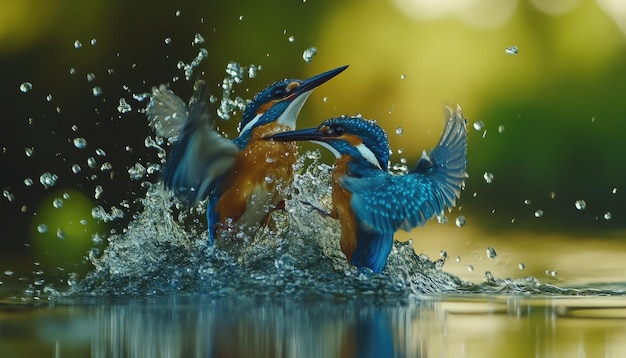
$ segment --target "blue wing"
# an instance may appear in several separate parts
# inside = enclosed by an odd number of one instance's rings
[[[352,193],[351,206],[360,222],[366,224],[374,230],[383,233],[392,233],[401,228],[408,231],[414,227],[423,225],[433,216],[442,214],[445,207],[452,207],[459,196],[466,176],[466,154],[467,140],[466,123],[459,109],[455,112],[451,112],[446,123],[444,131],[437,147],[433,149],[429,155],[424,154],[413,171],[406,175],[397,176],[386,173],[366,178],[344,177],[341,184]]]
[[[240,149],[230,140],[222,136],[214,130],[214,124],[209,115],[206,84],[200,80],[196,84],[196,91],[188,108],[178,96],[161,84],[160,89],[154,89],[147,110],[148,118],[158,134],[175,140],[175,144],[168,158],[163,171],[163,179],[166,187],[172,189],[177,196],[187,199],[190,203],[194,203],[207,197],[210,191],[216,187],[220,178],[234,166]]]

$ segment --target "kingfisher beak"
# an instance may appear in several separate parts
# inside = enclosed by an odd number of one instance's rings
[[[315,88],[336,76],[340,73],[344,71],[350,65],[345,65],[314,76],[307,79],[303,81],[298,87],[294,89],[292,96],[295,98],[302,94],[307,92]]]
[[[279,133],[269,136],[263,138],[266,139],[284,142],[291,141],[323,141],[325,137],[324,133],[320,132],[317,127],[309,128]]]

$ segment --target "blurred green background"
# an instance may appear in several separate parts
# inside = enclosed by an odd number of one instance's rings
[[[143,144],[150,131],[142,111],[146,104],[133,97],[165,82],[184,99],[191,95],[193,79],[200,75],[213,84],[212,95],[222,98],[221,84],[229,61],[262,67],[257,76],[236,85],[231,97],[248,98],[272,81],[287,77],[303,78],[347,63],[349,70],[315,91],[302,111],[299,127],[313,126],[330,116],[359,113],[380,123],[389,133],[396,164],[405,156],[410,167],[424,150],[435,145],[442,129],[444,106],[460,104],[470,124],[468,157],[470,177],[458,208],[448,215],[451,224],[459,214],[467,218],[462,237],[489,235],[492,246],[518,236],[557,235],[568,244],[580,238],[609,236],[621,243],[621,230],[626,229],[624,142],[626,98],[626,7],[622,0],[478,0],[470,1],[438,0],[334,1],[313,0],[144,2],[140,1],[6,0],[0,3],[0,71],[4,130],[0,131],[1,197],[0,253],[5,263],[33,255],[50,256],[49,246],[90,248],[93,233],[120,232],[138,208],[134,200],[143,196],[141,180],[131,180],[127,171],[137,163],[159,163],[157,152]],[[108,211],[114,206],[126,213],[124,218],[105,227],[92,219],[90,209],[98,204]],[[202,47],[209,52],[188,82],[178,62],[189,64]],[[235,137],[238,117],[219,128]],[[39,179],[46,172],[57,176],[54,185],[43,185]],[[309,63],[303,59],[303,52],[313,46],[318,52]],[[52,209],[56,198],[64,201],[65,214]],[[133,108],[128,112],[118,111],[121,98]],[[84,137],[87,147],[77,149],[72,140]],[[30,81],[31,89],[22,93],[19,85]],[[193,45],[195,34],[200,34],[205,42]],[[71,255],[56,265],[75,262]],[[519,48],[516,55],[504,51],[513,46]],[[580,199],[586,202],[583,210],[574,205]],[[156,172],[142,178],[157,181]],[[68,230],[78,221],[82,230]]]

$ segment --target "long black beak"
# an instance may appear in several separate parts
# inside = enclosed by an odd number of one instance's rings
[[[294,98],[299,96],[299,95],[315,88],[336,76],[340,73],[344,71],[350,65],[345,65],[329,71],[316,75],[305,80],[295,89],[293,94]]]
[[[305,141],[310,140],[319,141],[323,141],[326,137],[323,133],[319,131],[317,127],[313,127],[315,128],[310,128],[291,131],[279,133],[263,138],[272,140],[285,142],[290,141]]]

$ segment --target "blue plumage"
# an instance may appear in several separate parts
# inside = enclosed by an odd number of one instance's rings
[[[442,215],[445,208],[454,206],[466,178],[466,155],[467,141],[466,122],[459,109],[455,112],[450,111],[439,143],[428,155],[424,153],[415,168],[406,175],[394,175],[388,172],[389,147],[386,135],[376,123],[356,117],[338,117],[323,122],[320,127],[276,134],[270,138],[281,141],[296,140],[309,140],[319,143],[332,151],[338,159],[334,171],[333,196],[334,213],[342,223],[342,248],[351,262],[358,267],[368,267],[377,272],[382,271],[392,246],[393,234],[399,229],[408,230],[423,225],[434,216]]]

